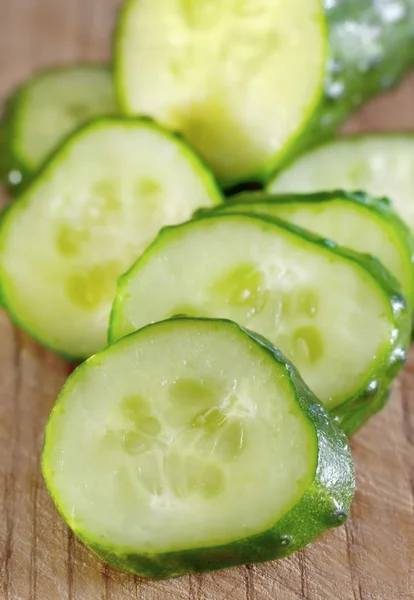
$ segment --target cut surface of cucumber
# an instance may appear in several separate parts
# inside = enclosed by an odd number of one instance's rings
[[[285,220],[358,252],[370,254],[377,257],[401,284],[403,292],[411,307],[414,307],[414,238],[405,224],[394,211],[389,201],[384,198],[374,198],[362,192],[352,193],[337,191],[336,192],[290,195],[277,195],[257,193],[243,194],[232,197],[231,201],[216,208],[213,212],[243,212],[261,214]]]
[[[127,120],[119,118],[102,118],[92,122],[69,139],[45,166],[21,197],[8,208],[0,224],[0,261],[2,301],[15,321],[45,345],[71,358],[87,357],[105,345],[109,314],[116,288],[117,277],[127,269],[153,239],[162,225],[181,222],[189,218],[197,206],[211,206],[220,201],[221,196],[211,174],[184,142],[147,120]]]
[[[318,0],[216,0],[205,2],[198,0],[127,0],[120,17],[115,40],[115,86],[121,108],[129,114],[147,114],[181,133],[212,166],[225,187],[244,181],[265,181],[273,170],[279,169],[300,152],[333,133],[352,111],[374,95],[394,85],[414,62],[412,50],[414,13],[412,0],[385,1],[359,0],[324,1]]]
[[[147,114],[182,134],[209,163],[222,181],[229,182],[260,176],[272,169],[274,157],[304,126],[323,92],[326,44],[325,20],[321,0],[292,0],[288,3],[263,0],[200,2],[196,0],[127,0],[121,15],[115,42],[116,87],[121,106],[128,114]]]
[[[109,340],[113,341],[149,323],[179,314],[229,318],[265,336],[278,346],[297,367],[308,385],[329,410],[337,410],[339,415],[344,407],[355,402],[367,402],[367,408],[377,395],[389,387],[389,382],[402,365],[410,335],[410,317],[398,284],[376,261],[337,247],[285,223],[249,215],[225,214],[197,220],[180,226],[165,229],[131,269],[118,281],[118,290],[111,317]]]
[[[20,183],[25,174],[37,169],[44,160],[68,134],[93,117],[100,115],[116,114],[118,112],[114,95],[112,79],[109,68],[102,65],[79,64],[58,68],[47,69],[37,73],[19,88],[8,101],[1,124],[4,150],[8,153],[7,177],[11,185]]]
[[[47,486],[65,520],[89,547],[119,568],[149,577],[165,577],[287,556],[329,528],[342,524],[347,518],[354,488],[354,475],[350,451],[345,436],[334,425],[295,370],[278,350],[230,321],[178,318],[148,326],[89,359],[72,374],[59,396],[46,427],[42,466]]]
[[[364,190],[374,195],[385,195],[391,199],[396,210],[414,232],[414,135],[406,134],[372,134],[370,135],[341,138],[325,143],[300,157],[272,180],[267,187],[268,191],[276,193],[318,191],[322,189],[335,189]]]

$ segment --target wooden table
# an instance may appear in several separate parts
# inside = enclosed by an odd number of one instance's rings
[[[414,352],[405,371],[396,383],[392,399],[386,410],[372,421],[352,442],[357,472],[358,486],[351,519],[345,527],[330,533],[289,559],[260,566],[245,567],[202,576],[191,576],[169,581],[149,582],[115,572],[97,559],[70,533],[57,513],[45,489],[39,466],[43,426],[57,394],[70,369],[68,364],[39,346],[12,326],[4,312],[0,315],[0,600],[301,600],[414,600]],[[1,98],[38,66],[68,61],[101,59],[109,56],[111,31],[118,1],[112,0],[2,0],[0,14],[0,94]],[[380,99],[368,107],[347,126],[348,130],[414,128],[414,78],[395,93]]]

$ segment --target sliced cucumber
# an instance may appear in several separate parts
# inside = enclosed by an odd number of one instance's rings
[[[394,211],[389,201],[384,198],[373,198],[362,192],[351,193],[337,191],[305,195],[296,195],[242,194],[232,197],[231,202],[223,204],[212,210],[219,212],[255,213],[283,219],[358,252],[366,253],[376,256],[383,264],[399,281],[411,308],[414,307],[414,239],[407,227]]]
[[[223,182],[228,183],[260,175],[273,167],[275,154],[306,125],[323,89],[325,53],[327,44],[322,4],[320,0],[291,0],[287,3],[270,0],[250,0],[239,2],[232,0],[216,0],[209,2],[190,0],[128,0],[120,17],[115,47],[115,64],[116,86],[121,106],[128,114],[148,114],[168,126],[181,132],[209,163]]]
[[[0,163],[0,175],[12,186],[19,185],[30,172],[34,171],[67,135],[94,116],[109,114],[114,114],[118,112],[114,96],[111,74],[107,66],[97,65],[79,64],[44,70],[37,73],[19,88],[8,101],[0,130],[0,144],[4,153]]]
[[[267,342],[227,321],[177,318],[147,327],[97,354],[76,370],[64,387],[47,424],[42,464],[45,481],[60,511],[71,528],[94,551],[119,568],[152,578],[168,577],[285,557],[303,546],[325,530],[343,523],[347,518],[354,489],[354,475],[350,451],[345,437],[333,424],[291,364]]]
[[[44,344],[71,358],[90,356],[105,345],[109,314],[116,288],[117,277],[136,259],[157,234],[162,225],[184,221],[200,206],[211,206],[220,201],[221,195],[211,174],[184,142],[147,120],[126,120],[118,118],[102,118],[92,122],[69,139],[45,166],[22,196],[9,207],[0,223],[0,263],[2,300],[14,320]]]
[[[414,135],[406,134],[371,134],[369,135],[336,139],[318,147],[300,157],[271,181],[268,185],[269,192],[309,192],[324,189],[338,189],[365,190],[374,195],[386,195],[392,200],[396,209],[409,226],[414,232]]]
[[[163,230],[155,242],[119,281],[117,297],[113,307],[109,335],[110,341],[114,341],[146,324],[179,314],[229,318],[267,337],[280,348],[298,368],[308,385],[330,410],[341,419],[355,405],[365,405],[364,421],[370,416],[371,405],[388,389],[390,382],[403,364],[410,337],[410,315],[397,283],[373,258],[365,258],[285,223],[249,215],[221,214]]]
[[[342,0],[338,2],[315,0],[292,0],[285,2],[270,0],[211,0],[205,3],[198,0],[127,0],[120,18],[115,41],[115,66],[116,88],[121,108],[128,114],[147,114],[182,134],[210,164],[225,186],[248,180],[263,180],[290,157],[322,136],[332,133],[353,109],[371,96],[394,83],[413,61],[412,50],[414,11],[411,0],[399,0],[398,7],[391,8],[383,2],[375,3],[370,0]]]

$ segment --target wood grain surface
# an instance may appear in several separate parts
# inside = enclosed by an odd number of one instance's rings
[[[0,600],[361,600],[414,600],[414,351],[405,371],[396,383],[390,405],[352,441],[358,486],[351,518],[347,525],[326,535],[290,559],[258,566],[245,567],[202,576],[191,576],[163,582],[149,582],[115,572],[97,559],[71,534],[57,513],[45,489],[39,465],[44,423],[60,388],[71,368],[68,364],[40,347],[12,326],[4,313],[0,313]],[[0,0],[0,99],[39,66],[68,61],[106,59],[110,52],[110,36],[118,2],[114,0]],[[381,129],[414,129],[414,81],[412,77],[398,91],[369,105],[346,126],[347,131]]]

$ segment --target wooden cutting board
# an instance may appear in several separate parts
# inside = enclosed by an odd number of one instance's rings
[[[32,341],[13,327],[4,313],[0,313],[0,600],[335,600],[414,600],[414,350],[406,369],[395,385],[391,403],[352,442],[356,465],[358,486],[351,518],[346,526],[327,534],[303,551],[289,559],[264,565],[238,568],[223,572],[159,582],[149,582],[115,572],[96,558],[70,533],[57,513],[45,489],[39,466],[43,427],[58,392],[70,370],[70,366]],[[111,32],[118,2],[114,0],[0,0],[0,99],[38,66],[70,60],[98,60],[109,56]],[[410,79],[398,92],[378,100],[353,119],[347,127],[348,131],[376,129],[414,129],[414,79]]]

